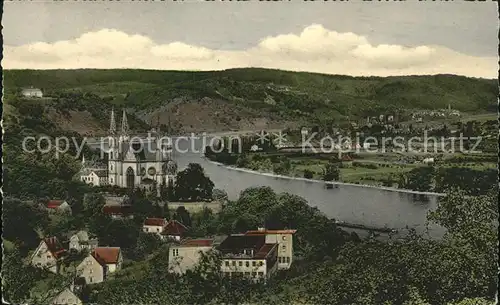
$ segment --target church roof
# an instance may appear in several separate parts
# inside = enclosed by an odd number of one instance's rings
[[[154,141],[150,144],[143,141],[141,148],[141,143],[134,143],[126,142],[121,145],[121,159],[125,159],[126,156],[129,151],[133,152],[137,160],[142,161],[156,161],[156,141]]]

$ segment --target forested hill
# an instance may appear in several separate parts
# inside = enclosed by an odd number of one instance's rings
[[[252,68],[220,71],[196,72],[140,70],[94,70],[90,69],[72,70],[5,70],[4,84],[7,96],[19,92],[19,88],[30,86],[40,88],[49,96],[56,92],[73,91],[93,93],[106,98],[112,104],[133,109],[145,122],[158,117],[164,124],[171,118],[174,124],[181,124],[192,129],[198,129],[203,125],[208,129],[240,128],[265,127],[273,122],[280,124],[302,121],[318,124],[327,124],[346,118],[358,118],[390,112],[410,112],[415,110],[451,108],[465,112],[495,112],[498,89],[496,80],[480,79],[451,75],[386,77],[356,77]],[[167,111],[176,118],[166,117]]]

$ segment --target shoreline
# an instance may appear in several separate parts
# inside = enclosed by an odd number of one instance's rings
[[[286,179],[291,180],[295,180],[308,182],[321,183],[333,185],[338,185],[353,186],[357,187],[377,189],[387,191],[405,193],[409,194],[424,195],[443,197],[447,195],[443,193],[428,192],[424,192],[404,189],[400,189],[389,187],[377,186],[358,184],[342,182],[332,181],[326,181],[314,179],[310,179],[301,177],[294,177],[282,175],[266,172],[262,172],[244,168],[240,168],[226,165],[217,161],[213,161],[205,157],[203,157],[206,161],[218,166],[221,166],[229,170],[232,170],[271,177]]]

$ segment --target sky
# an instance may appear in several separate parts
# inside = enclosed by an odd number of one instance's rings
[[[3,68],[9,69],[134,68],[168,70],[216,70],[244,67],[258,67],[360,76],[416,75],[425,74],[456,74],[474,77],[496,78],[498,73],[498,16],[496,2],[425,2],[416,0],[380,2],[364,2],[353,0],[347,2],[331,1],[306,2],[297,0],[274,2],[247,1],[243,2],[165,1],[161,2],[101,1],[91,2],[75,1],[59,2],[34,0],[5,2],[3,19],[4,51]]]

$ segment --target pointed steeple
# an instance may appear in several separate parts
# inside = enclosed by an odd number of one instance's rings
[[[125,110],[123,110],[123,113],[121,127],[121,132],[123,135],[127,135],[129,131],[129,127],[128,124]]]
[[[109,131],[111,135],[112,133],[112,135],[116,133],[116,123],[114,111],[114,108],[113,108],[111,114],[110,125],[110,129]]]

